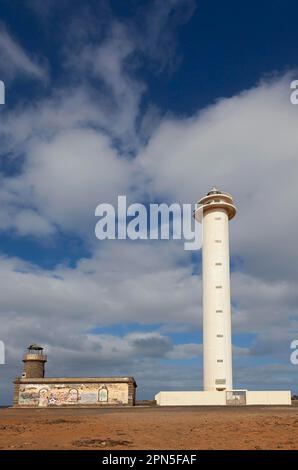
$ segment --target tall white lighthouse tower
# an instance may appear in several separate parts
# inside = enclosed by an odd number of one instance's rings
[[[202,224],[203,239],[202,260],[203,282],[203,344],[204,366],[204,391],[161,391],[154,396],[158,406],[221,405],[291,405],[291,391],[252,391],[245,389],[237,390],[233,389],[232,364],[231,306],[230,284],[229,231],[229,220],[235,216],[236,212],[232,196],[213,187],[207,194],[198,201],[194,215],[196,220]]]
[[[203,224],[203,245],[202,256],[203,278],[203,345],[204,367],[204,391],[221,391],[233,389],[232,368],[231,308],[230,287],[229,229],[229,220],[235,216],[236,212],[232,196],[213,187],[209,193],[199,200],[195,212],[195,218]]]

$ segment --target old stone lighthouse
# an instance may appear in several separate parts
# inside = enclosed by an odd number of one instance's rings
[[[44,353],[42,347],[36,344],[31,344],[28,349],[27,352],[23,357],[24,367],[23,372],[21,377],[16,379],[14,383],[14,396],[13,407],[36,407],[61,406],[84,407],[111,406],[135,405],[135,401],[136,383],[133,377],[45,377],[45,364],[47,361],[47,357]]]

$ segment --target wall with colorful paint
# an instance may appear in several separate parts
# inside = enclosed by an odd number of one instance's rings
[[[129,383],[123,383],[73,383],[69,384],[63,383],[41,383],[35,384],[30,383],[24,384],[20,383],[18,393],[18,406],[31,406],[46,407],[57,406],[80,405],[92,405],[96,406],[107,405],[125,405],[130,404],[129,399]]]

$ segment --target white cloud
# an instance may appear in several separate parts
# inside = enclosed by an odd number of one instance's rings
[[[266,84],[228,100],[223,100],[192,119],[163,121],[143,153],[134,160],[126,160],[114,150],[108,138],[99,131],[81,128],[101,114],[82,90],[72,98],[64,95],[56,110],[52,101],[43,104],[38,120],[30,109],[28,125],[23,114],[17,115],[15,123],[17,146],[30,130],[31,134],[26,144],[26,161],[19,176],[3,178],[2,190],[3,202],[0,221],[2,228],[12,227],[20,234],[52,235],[54,227],[92,239],[95,222],[93,210],[99,202],[113,201],[119,193],[127,193],[132,197],[131,187],[148,180],[152,197],[156,199],[160,195],[171,201],[192,202],[214,183],[233,193],[240,212],[231,224],[231,252],[242,260],[232,278],[232,291],[235,304],[233,319],[235,332],[259,332],[270,328],[274,330],[285,327],[296,312],[295,280],[291,278],[296,266],[292,254],[297,224],[294,216],[296,187],[293,181],[297,164],[295,132],[297,113],[287,102],[287,78]],[[181,245],[120,243],[112,241],[97,246],[94,238],[92,259],[80,260],[76,269],[58,267],[50,274],[29,266],[27,274],[9,268],[3,275],[2,308],[11,310],[40,334],[39,323],[34,322],[41,309],[47,314],[39,320],[47,331],[58,314],[60,331],[79,331],[100,324],[114,324],[118,322],[177,323],[200,325],[200,280],[192,275],[193,268]],[[287,245],[280,251],[280,242],[286,235]],[[52,132],[48,135],[41,132],[49,126]],[[4,131],[8,129],[9,118],[3,125]],[[81,114],[75,114],[79,102]],[[282,131],[278,127],[282,116]],[[57,115],[56,127],[51,128]],[[140,193],[147,188],[136,188]],[[84,328],[81,322],[84,311]]]
[[[22,210],[17,213],[15,217],[14,223],[16,231],[17,231],[18,235],[23,236],[32,235],[33,232],[37,237],[47,236],[55,233],[56,229],[47,219],[43,218],[33,211],[28,209],[26,210]]]
[[[184,344],[179,344],[175,345],[173,349],[168,353],[167,357],[170,359],[188,359],[197,358],[202,355],[202,345],[198,343],[188,343]]]
[[[192,16],[197,6],[195,0],[167,0],[162,2],[155,0],[148,5],[139,8],[133,25],[131,25],[136,43],[139,49],[149,57],[159,71],[167,69],[168,71],[172,72],[179,62],[181,58],[176,49],[176,36],[178,27],[187,23]]]
[[[277,337],[282,337],[278,354],[280,360],[287,361],[288,328],[295,324],[297,297],[296,236],[298,225],[295,215],[297,198],[297,110],[289,101],[289,76],[263,83],[232,98],[222,99],[190,118],[161,118],[156,109],[141,117],[140,107],[145,85],[135,77],[132,58],[137,51],[133,36],[122,26],[115,24],[104,41],[92,47],[84,44],[76,58],[81,60],[79,69],[70,59],[67,65],[72,72],[81,69],[77,87],[66,90],[53,90],[51,97],[24,109],[16,109],[1,115],[0,132],[3,149],[15,163],[22,156],[18,173],[14,176],[1,175],[1,193],[0,230],[11,230],[22,236],[52,237],[57,231],[79,235],[92,251],[90,259],[81,259],[74,269],[61,264],[49,272],[19,259],[3,258],[0,263],[0,293],[1,337],[7,344],[10,361],[7,374],[14,370],[21,357],[21,350],[28,342],[37,341],[47,346],[52,361],[50,370],[58,375],[67,370],[77,374],[89,367],[91,375],[103,373],[103,368],[135,374],[149,390],[164,388],[198,387],[201,372],[198,367],[182,370],[176,365],[161,367],[157,359],[187,360],[201,356],[201,344],[173,344],[168,334],[186,325],[199,331],[201,327],[200,276],[192,275],[196,268],[180,243],[136,243],[112,241],[98,244],[94,237],[94,209],[99,202],[113,202],[119,194],[127,194],[130,199],[149,196],[155,200],[194,202],[214,184],[232,193],[239,210],[237,217],[231,223],[231,250],[236,268],[232,276],[232,291],[234,304],[233,323],[235,333],[254,333],[257,337],[252,347],[233,347],[237,361],[274,354]],[[41,79],[46,77],[44,70],[3,29],[0,33],[0,63],[10,54],[11,74],[22,73]],[[146,333],[138,331],[121,335],[94,334],[94,329],[120,323],[165,324]],[[256,382],[260,378],[266,383],[275,369],[260,366],[255,372],[250,368],[247,383]],[[88,70],[104,89],[104,93],[96,92],[81,79]],[[162,16],[156,20],[153,45],[159,43],[161,30],[168,21]],[[284,361],[280,366],[279,383],[289,382],[291,373]],[[141,150],[137,123],[143,119],[140,132],[148,138],[148,144]],[[247,384],[240,365],[236,369],[237,381]],[[138,153],[135,159],[127,158],[127,151]],[[163,44],[165,51],[173,38]],[[155,130],[151,139],[147,129]],[[151,45],[144,43],[143,52]],[[66,361],[61,363],[60,352]]]
[[[96,102],[103,112],[101,121],[96,124],[102,126],[109,135],[118,141],[126,152],[134,151],[139,144],[139,139],[137,133],[137,120],[140,110],[141,100],[146,88],[145,84],[140,80],[136,79],[131,71],[135,69],[134,60],[134,55],[137,51],[137,47],[127,28],[121,23],[113,21],[109,27],[107,36],[99,43],[90,44],[80,43],[75,54],[67,52],[65,65],[69,72],[76,75],[78,80],[85,82],[86,75],[92,77],[96,84]]]
[[[2,199],[6,201],[6,205],[2,207],[0,222],[2,229],[15,229],[19,234],[52,235],[54,226],[63,231],[71,230],[75,233],[93,239],[95,222],[94,212],[97,205],[104,202],[116,203],[118,194],[129,194],[133,169],[129,160],[120,157],[112,147],[106,136],[94,130],[80,128],[61,131],[48,138],[39,135],[24,145],[27,156],[23,172],[18,176],[2,178]],[[26,210],[19,210],[22,206]],[[29,214],[31,222],[29,226]]]
[[[51,142],[45,142],[33,143],[31,151],[29,150],[30,157],[26,169],[26,174],[23,176],[26,186],[32,188],[32,201],[46,217],[64,229],[76,232],[86,232],[85,226],[91,219],[94,226],[94,213],[96,205],[103,202],[116,202],[118,194],[128,194],[130,181],[129,179],[131,167],[129,161],[119,158],[116,152],[111,147],[107,138],[94,131],[81,129],[69,131],[56,136]],[[88,229],[92,228],[89,222]]]
[[[232,288],[232,297],[235,303],[233,319],[234,331],[255,333],[258,332],[263,334],[270,331],[279,331],[280,335],[284,331],[293,327],[293,319],[298,316],[297,307],[298,295],[295,287],[297,280],[275,280],[269,279],[265,280],[239,272],[234,272],[231,280]]]
[[[239,213],[231,223],[231,254],[243,260],[246,271],[258,277],[289,278],[297,272],[295,253],[297,249],[296,238],[298,221],[295,216],[297,195],[296,177],[298,169],[297,149],[298,145],[298,136],[296,131],[298,123],[298,115],[296,107],[290,104],[289,89],[290,77],[286,76],[271,82],[265,82],[254,88],[229,99],[223,99],[205,109],[196,116],[186,119],[165,119],[155,133],[144,152],[137,158],[143,172],[148,176],[152,197],[158,197],[173,201],[193,202],[207,192],[211,186],[215,185],[233,194]]]
[[[23,326],[30,325],[31,333],[35,329],[38,336],[42,325],[43,331],[50,335],[53,323],[61,335],[71,327],[71,331],[85,331],[96,326],[105,326],[120,323],[160,323],[169,321],[177,323],[182,321],[199,323],[199,315],[196,310],[199,302],[199,281],[191,275],[191,267],[179,266],[179,255],[180,247],[161,244],[157,246],[142,244],[137,246],[111,241],[104,249],[100,249],[92,258],[80,261],[75,269],[62,266],[48,272],[17,259],[3,259],[0,264],[1,292],[0,307],[3,315],[9,311],[15,312],[16,317],[23,318]],[[7,322],[8,332],[10,327]]]
[[[0,24],[0,60],[2,76],[8,76],[9,78],[13,78],[17,75],[25,74],[30,77],[43,81],[47,79],[47,73],[45,67],[41,65],[34,59],[30,57],[18,43],[16,40],[11,37],[3,24]]]

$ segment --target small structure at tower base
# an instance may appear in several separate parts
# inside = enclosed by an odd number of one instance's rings
[[[290,391],[259,391],[237,390],[230,391],[162,391],[155,395],[155,399],[158,406],[225,406],[254,405],[291,405],[291,395]]]

